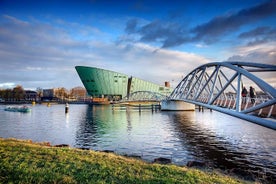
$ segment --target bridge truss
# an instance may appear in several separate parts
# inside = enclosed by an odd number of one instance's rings
[[[275,72],[276,70],[276,66],[272,65],[244,62],[213,62],[201,66],[195,69],[186,76],[178,85],[174,90],[169,97],[170,100],[180,100],[215,110],[224,113],[274,129],[276,129],[275,110],[276,112],[276,89],[269,84],[269,82],[265,82],[262,78],[276,78]],[[255,97],[251,99],[249,92],[249,86],[253,87],[257,93]],[[248,93],[246,97],[241,96],[243,86],[247,88]]]
[[[131,93],[126,97],[125,97],[120,101],[124,102],[129,101],[129,102],[140,101],[153,101],[160,102],[160,101],[165,99],[167,96],[164,95],[156,92],[148,91],[137,91],[132,93]]]

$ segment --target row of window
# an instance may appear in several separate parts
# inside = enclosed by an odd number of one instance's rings
[[[127,81],[125,80],[121,81],[124,83]],[[114,82],[118,82],[118,80],[114,80]]]
[[[125,76],[114,76],[114,78],[128,78]]]

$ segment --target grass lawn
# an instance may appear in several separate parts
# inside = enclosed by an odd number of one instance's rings
[[[105,153],[88,150],[83,150],[71,148],[61,148],[53,147],[46,143],[33,143],[32,141],[0,138],[0,183],[83,183],[126,183],[130,184],[135,183],[183,183],[225,183],[229,184],[234,183],[250,183],[219,173],[213,172],[209,172],[172,165],[151,164],[140,160],[116,155],[112,153]]]

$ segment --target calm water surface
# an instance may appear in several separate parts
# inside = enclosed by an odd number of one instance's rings
[[[47,141],[53,144],[68,144],[73,147],[94,149],[95,150],[112,150],[119,154],[123,154],[140,156],[145,160],[151,162],[155,158],[161,157],[170,158],[174,164],[182,165],[186,165],[188,161],[199,161],[206,162],[211,167],[226,170],[230,170],[235,173],[248,176],[250,178],[264,178],[264,181],[270,183],[276,182],[276,131],[257,125],[226,115],[213,111],[206,110],[203,112],[153,112],[150,110],[137,111],[139,109],[125,108],[113,110],[111,106],[70,105],[69,109],[69,113],[65,114],[64,105],[52,105],[50,108],[45,105],[38,105],[32,106],[32,113],[21,113],[4,111],[4,105],[0,105],[0,137],[8,138],[13,137],[21,139],[31,139],[34,141],[43,142]]]

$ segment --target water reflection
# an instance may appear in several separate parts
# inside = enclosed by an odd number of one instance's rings
[[[193,122],[194,118],[192,113],[173,113],[168,115],[172,120],[175,127],[175,131],[177,132],[183,143],[191,153],[197,159],[208,163],[208,165],[217,168],[226,169],[231,171],[242,176],[246,175],[250,178],[257,176],[261,173],[266,173],[266,178],[271,178],[275,176],[275,165],[273,162],[274,160],[261,159],[257,160],[262,163],[255,164],[251,158],[257,156],[252,154],[250,150],[246,150],[238,145],[233,144],[224,137],[218,135],[210,129],[204,129],[197,124],[200,122]]]
[[[93,146],[97,145],[97,137],[99,137],[99,136],[97,131],[98,127],[95,120],[93,116],[93,106],[87,106],[86,111],[84,115],[80,120],[78,129],[76,135],[76,141],[75,145],[76,147],[85,148],[91,148],[91,146]]]
[[[127,131],[130,136],[132,128],[131,121],[131,109],[127,108],[126,111],[127,126]]]
[[[174,164],[185,165],[189,161],[193,160],[206,162],[210,167],[223,169],[250,178],[261,177],[272,181],[276,180],[275,175],[276,166],[275,143],[270,139],[275,140],[275,131],[265,128],[215,112],[158,112],[144,111],[140,112],[132,109],[118,109],[114,111],[108,106],[88,106],[86,110],[86,115],[82,119],[78,130],[76,134],[76,147],[82,147],[97,150],[112,150],[119,154],[138,155],[148,161],[152,161],[154,158],[161,157],[171,158]]]

